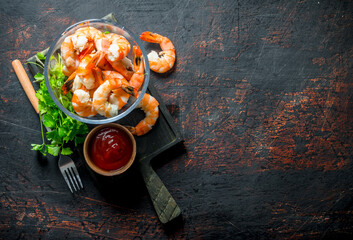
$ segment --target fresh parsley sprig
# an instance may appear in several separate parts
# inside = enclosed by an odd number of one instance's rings
[[[79,144],[84,142],[84,135],[88,133],[88,129],[87,125],[68,116],[58,108],[51,98],[46,86],[43,73],[37,73],[34,77],[36,81],[40,83],[40,87],[36,93],[36,97],[40,100],[38,105],[40,118],[42,137],[42,144],[32,144],[32,150],[40,151],[44,155],[48,153],[54,156],[58,156],[59,154],[68,155],[73,152],[71,148],[68,145],[73,143],[75,147]],[[72,97],[72,93],[65,94],[61,91],[61,87],[67,78],[63,73],[63,64],[60,54],[57,58],[53,56],[51,57],[50,61],[56,63],[49,70],[49,83],[54,93],[57,98],[65,108],[72,112],[74,112],[71,101]],[[44,131],[42,123],[47,127],[51,129],[51,131],[46,132],[46,138],[49,143],[46,143],[44,136]],[[45,55],[38,53],[37,56],[40,60],[45,60]]]

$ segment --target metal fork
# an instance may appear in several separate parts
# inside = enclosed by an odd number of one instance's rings
[[[58,163],[59,168],[71,192],[73,193],[73,188],[75,192],[76,191],[77,191],[84,188],[83,187],[79,174],[73,161],[70,157],[62,155],[60,155]]]

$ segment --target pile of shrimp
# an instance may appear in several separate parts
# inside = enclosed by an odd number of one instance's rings
[[[108,118],[117,115],[119,110],[126,105],[130,97],[138,97],[140,93],[139,90],[144,80],[145,72],[143,57],[142,53],[138,46],[133,46],[133,61],[127,58],[131,48],[129,41],[123,36],[113,33],[106,34],[93,27],[84,27],[79,29],[73,34],[65,38],[61,46],[61,55],[64,63],[63,72],[68,78],[62,87],[63,94],[72,93],[72,104],[75,111],[80,117],[92,117],[99,114]],[[168,71],[173,67],[175,60],[175,49],[172,43],[168,38],[152,32],[144,32],[140,35],[141,40],[153,43],[158,43],[163,51],[159,53],[152,51],[148,55],[150,69],[158,73],[164,73]],[[146,93],[137,107],[142,109],[145,113],[145,118],[138,123],[135,127],[127,127],[133,134],[139,136],[143,135],[150,131],[155,124],[159,116],[158,101],[152,96]]]

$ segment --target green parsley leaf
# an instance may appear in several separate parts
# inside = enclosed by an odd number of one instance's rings
[[[31,144],[32,148],[31,150],[39,150],[39,151],[43,149],[43,145],[37,144]]]
[[[69,155],[73,153],[71,149],[69,148],[63,148],[61,152],[62,155]]]
[[[75,138],[75,145],[84,143],[85,139],[85,137],[79,137],[79,136]]]
[[[46,138],[51,141],[52,141],[52,144],[54,140],[56,144],[60,144],[62,142],[57,129],[55,129],[51,131],[46,133]]]
[[[43,144],[32,144],[32,150],[40,151],[44,155],[48,153],[54,156],[58,156],[60,152],[64,155],[68,155],[72,153],[72,149],[66,146],[66,144],[74,143],[76,145],[84,142],[85,136],[89,130],[87,125],[71,118],[62,112],[56,105],[49,94],[45,82],[43,73],[38,73],[34,76],[40,86],[36,93],[36,97],[38,98],[38,106],[41,120],[43,114],[43,123],[40,119],[41,125],[42,138]],[[63,73],[63,64],[60,54],[56,57],[51,57],[51,61],[55,63],[48,71],[50,85],[55,95],[65,108],[74,113],[74,110],[71,102],[72,96],[71,92],[64,96],[61,88],[67,78]],[[45,133],[42,124],[43,124],[51,129],[52,130]],[[37,55],[39,59],[44,60],[45,56],[39,52]],[[45,137],[51,143],[47,144],[45,142]]]
[[[44,75],[43,74],[38,72],[34,77],[36,81],[34,82],[39,82],[44,80]]]
[[[31,144],[32,148],[31,150],[40,151],[45,157],[46,155],[46,147],[44,143],[43,144],[39,145],[41,144]]]
[[[109,31],[105,31],[104,34],[109,34],[110,32]]]
[[[45,114],[44,117],[44,122],[43,122],[45,126],[51,128],[55,127],[55,122],[54,118],[50,115],[49,114]]]
[[[48,149],[48,153],[54,156],[58,156],[60,149],[60,147],[55,145],[47,145]]]
[[[39,52],[36,54],[39,60],[45,60],[46,58],[46,57],[43,53]]]
[[[65,136],[66,136],[68,132],[67,129],[63,127],[59,127],[58,130],[58,134],[60,138],[65,138]]]

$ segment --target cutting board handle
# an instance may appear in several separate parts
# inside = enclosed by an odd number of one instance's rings
[[[165,186],[152,167],[149,163],[140,163],[140,169],[145,183],[152,201],[155,209],[160,220],[164,225],[179,216],[181,212],[179,207]]]

